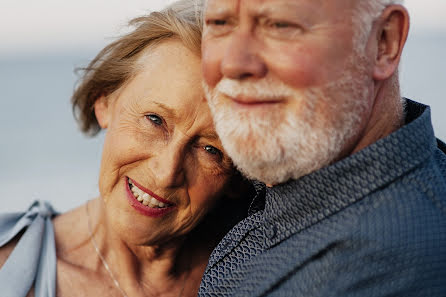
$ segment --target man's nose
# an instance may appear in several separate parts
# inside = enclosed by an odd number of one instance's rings
[[[267,71],[266,65],[260,55],[261,51],[259,47],[260,46],[251,32],[243,32],[237,31],[232,34],[221,63],[221,70],[224,77],[235,79],[260,78],[266,75]]]
[[[155,178],[159,187],[168,188],[178,188],[184,185],[185,181],[185,158],[186,160],[185,152],[181,148],[175,147],[166,148],[159,152],[155,158],[154,162],[151,162],[152,170]]]

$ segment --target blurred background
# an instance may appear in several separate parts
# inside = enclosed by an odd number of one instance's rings
[[[30,1],[0,0],[0,212],[25,210],[34,199],[48,200],[60,211],[65,211],[99,195],[97,183],[103,137],[87,138],[80,133],[71,113],[70,97],[77,79],[73,69],[87,64],[100,49],[125,30],[126,24],[131,18],[159,9],[174,1],[152,0],[84,0],[70,1],[48,0]],[[446,90],[446,16],[446,1],[436,0],[405,0],[412,18],[412,28],[401,65],[402,92],[404,96],[426,103],[432,107],[433,121],[437,137],[446,140],[446,101],[443,94]]]

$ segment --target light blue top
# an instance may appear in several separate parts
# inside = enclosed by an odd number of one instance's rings
[[[35,201],[25,213],[14,213],[0,214],[0,247],[4,246],[18,234],[25,229],[26,229],[22,236],[7,260],[0,269],[0,291],[2,297],[25,297],[29,292],[34,283],[34,289],[35,297],[56,297],[56,257],[54,233],[51,218],[57,214],[48,202]]]

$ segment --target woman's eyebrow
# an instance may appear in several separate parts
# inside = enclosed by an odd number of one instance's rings
[[[219,138],[217,134],[215,133],[217,132],[206,132],[202,134],[200,134],[201,139],[202,138],[205,138],[211,140],[219,140]]]
[[[154,101],[153,103],[158,106],[158,107],[162,109],[167,113],[169,117],[176,118],[178,117],[177,112],[173,109],[164,104],[163,103]]]

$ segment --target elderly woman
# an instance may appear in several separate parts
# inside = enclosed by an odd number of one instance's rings
[[[0,215],[0,296],[195,296],[210,253],[223,234],[246,212],[245,199],[237,200],[230,192],[242,186],[243,182],[222,149],[213,127],[212,121],[201,87],[200,54],[200,14],[193,1],[180,1],[164,10],[133,20],[134,30],[103,49],[87,68],[73,96],[73,105],[84,132],[95,135],[100,129],[106,129],[99,183],[100,197],[72,211],[59,215],[46,203],[36,202],[25,214]]]

